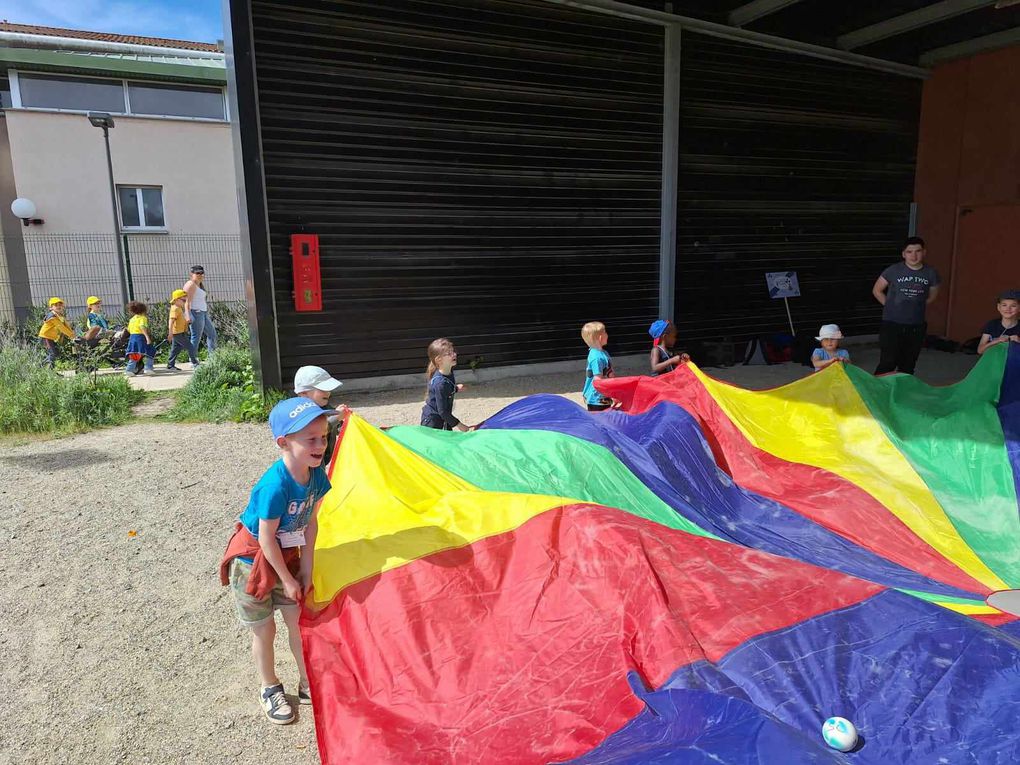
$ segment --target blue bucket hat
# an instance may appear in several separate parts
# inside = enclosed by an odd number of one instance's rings
[[[292,434],[300,430],[319,417],[335,413],[318,405],[309,399],[302,397],[293,397],[280,402],[273,407],[269,416],[269,423],[274,439]]]
[[[998,299],[999,301],[1006,300],[1016,300],[1020,301],[1020,290],[1006,290],[999,295]]]
[[[662,336],[669,326],[669,321],[660,319],[652,323],[648,331],[650,336],[655,340],[658,340]]]

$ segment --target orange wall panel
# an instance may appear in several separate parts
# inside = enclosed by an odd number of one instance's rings
[[[1020,202],[1020,77],[1020,45],[937,66],[923,89],[914,201],[918,204],[918,232],[928,243],[928,262],[939,271],[944,283],[941,298],[928,309],[929,332],[971,336],[961,322],[954,319],[952,328],[947,326],[952,273],[958,274],[954,301],[970,304],[989,299],[984,295],[969,295],[967,290],[976,290],[980,280],[968,278],[969,270],[987,268],[988,250],[974,249],[975,238],[967,236],[961,248],[957,230],[957,215],[960,208]],[[1015,287],[1020,275],[1007,268],[1002,271],[1002,288]],[[1020,254],[1016,259],[1015,269],[1020,269]]]

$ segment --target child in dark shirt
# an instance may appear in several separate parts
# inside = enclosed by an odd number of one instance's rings
[[[475,429],[461,423],[453,414],[453,403],[454,395],[463,390],[463,386],[456,383],[452,368],[457,364],[457,352],[452,342],[445,338],[438,338],[430,344],[427,351],[429,362],[426,372],[426,379],[428,384],[427,397],[422,411],[421,426],[444,430],[456,430],[465,432]]]
[[[685,352],[674,354],[673,349],[677,339],[676,327],[668,320],[658,319],[649,327],[649,335],[654,339],[649,358],[650,366],[650,375],[654,377],[673,371],[682,363],[690,360],[690,356]]]
[[[1000,295],[997,303],[1000,319],[989,321],[983,328],[977,352],[982,355],[990,346],[1008,342],[1020,342],[1020,290],[1009,290]]]

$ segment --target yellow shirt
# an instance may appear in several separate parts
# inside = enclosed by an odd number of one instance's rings
[[[129,321],[127,326],[129,334],[144,334],[148,329],[148,320],[147,316],[139,314],[135,314]]]
[[[44,321],[39,332],[38,337],[47,339],[53,341],[59,341],[61,334],[71,339],[75,337],[74,331],[66,318],[51,313]]]
[[[172,324],[172,334],[180,334],[188,331],[188,323],[184,318],[184,312],[178,305],[171,305],[169,313],[169,317]]]

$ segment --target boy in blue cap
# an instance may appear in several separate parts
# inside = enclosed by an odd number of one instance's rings
[[[331,486],[322,464],[327,445],[328,417],[332,412],[305,398],[296,397],[277,403],[269,416],[269,426],[282,455],[253,487],[248,504],[241,514],[220,566],[221,584],[230,585],[240,621],[252,631],[254,660],[261,679],[260,703],[267,718],[274,724],[289,724],[296,716],[275,671],[274,642],[276,631],[274,610],[280,610],[287,626],[289,643],[299,671],[298,703],[312,703],[298,627],[299,603],[310,589],[319,502]]]

